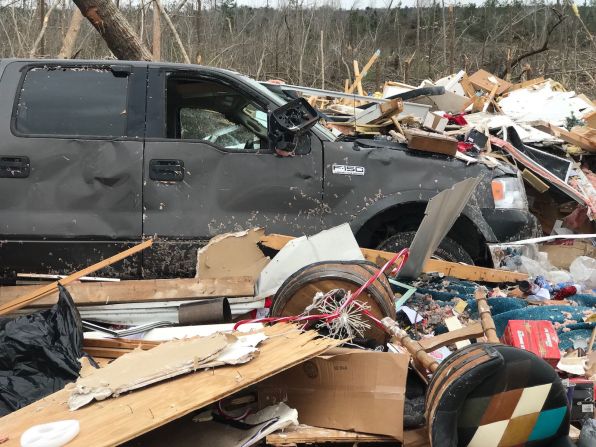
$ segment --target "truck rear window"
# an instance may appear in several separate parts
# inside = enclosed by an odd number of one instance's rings
[[[109,69],[81,67],[39,67],[30,69],[26,74],[22,84],[16,108],[15,127],[18,132],[27,135],[92,136],[103,137],[118,137],[126,135],[127,119],[127,96],[128,76],[115,76]]]

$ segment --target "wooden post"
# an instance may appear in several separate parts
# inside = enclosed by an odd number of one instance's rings
[[[439,366],[438,362],[424,350],[423,346],[417,341],[411,339],[407,333],[400,328],[394,320],[389,317],[385,317],[382,321],[385,327],[393,337],[394,340],[408,350],[408,351],[418,363],[431,372],[435,372]]]
[[[477,303],[478,307],[478,311],[484,331],[486,337],[489,343],[501,343],[497,335],[496,329],[486,297],[487,297],[487,290],[483,287],[478,287],[475,292],[475,296]]]

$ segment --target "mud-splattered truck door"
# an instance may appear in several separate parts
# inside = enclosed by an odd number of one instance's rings
[[[108,63],[17,61],[8,63],[1,75],[0,90],[0,223],[3,240],[0,244],[0,264],[15,271],[64,273],[99,260],[128,246],[140,239],[142,232],[142,187],[143,115],[133,113],[134,109],[144,110],[144,94],[134,95],[136,83],[146,80],[146,67],[112,66]],[[126,271],[135,276],[140,272],[140,257],[127,259]]]
[[[161,238],[147,257],[146,274],[155,268],[163,272],[164,264],[180,266],[195,259],[188,255],[199,240],[205,241],[214,235],[259,226],[265,227],[268,231],[299,234],[315,232],[321,230],[322,192],[322,144],[314,134],[305,134],[294,156],[285,158],[277,155],[268,142],[267,111],[277,106],[224,72],[149,67],[147,117],[147,135],[144,154],[143,213],[143,231],[145,235],[156,235]]]

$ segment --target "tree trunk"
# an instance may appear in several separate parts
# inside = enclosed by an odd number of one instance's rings
[[[74,51],[74,47],[79,33],[83,18],[82,14],[78,8],[75,8],[72,13],[70,22],[69,27],[63,41],[61,49],[58,55],[58,58],[63,59],[70,59],[72,56]]]
[[[152,39],[152,45],[153,61],[161,61],[161,17],[160,10],[159,6],[155,0],[154,0],[153,9]]]
[[[73,0],[82,13],[91,23],[101,35],[105,41],[108,47],[118,59],[137,60],[143,60],[150,61],[153,57],[148,50],[141,42],[124,16],[112,0]]]

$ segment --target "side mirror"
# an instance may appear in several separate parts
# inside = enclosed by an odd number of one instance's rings
[[[288,152],[292,152],[296,148],[298,137],[306,132],[317,123],[320,117],[318,112],[303,98],[298,98],[270,112],[269,119],[269,138],[276,149]]]

